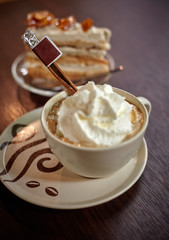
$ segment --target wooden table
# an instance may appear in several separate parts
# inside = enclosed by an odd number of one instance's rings
[[[38,9],[48,9],[60,18],[73,14],[81,21],[89,17],[93,19],[96,26],[109,27],[112,31],[111,52],[116,62],[117,66],[121,64],[125,67],[125,71],[113,75],[109,83],[113,86],[126,90],[137,96],[143,96],[151,100],[152,108],[149,125],[145,136],[148,147],[148,161],[144,172],[138,181],[126,192],[112,201],[96,206],[82,209],[70,210],[64,210],[50,209],[34,205],[22,200],[10,192],[4,185],[0,182],[0,239],[87,239],[124,240],[128,239],[169,240],[169,162],[169,44],[169,1],[145,0],[139,1],[131,0],[85,1],[65,0],[51,1],[30,0],[28,1],[13,1],[0,4],[0,134],[12,122],[24,114],[43,105],[49,98],[31,93],[18,86],[11,75],[11,66],[15,58],[23,52],[23,45],[20,38],[25,29],[24,20],[27,13]]]

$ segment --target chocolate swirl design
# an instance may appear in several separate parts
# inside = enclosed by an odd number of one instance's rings
[[[47,161],[52,160],[49,158],[43,158],[37,162],[37,168],[42,172],[48,173],[46,172],[50,173],[48,172],[53,172],[57,171],[63,167],[63,165],[59,162],[56,166],[49,168],[48,168],[43,165],[44,162]]]
[[[37,157],[43,154],[47,153],[52,154],[50,148],[45,148],[37,151],[30,155],[23,169],[19,174],[17,177],[12,180],[3,180],[6,182],[15,182],[18,180],[27,172],[31,165]],[[42,139],[29,144],[28,144],[21,148],[16,151],[9,160],[6,166],[6,169],[3,170],[0,174],[0,175],[4,175],[8,173],[18,156],[21,153],[25,150],[31,147],[46,141],[46,139]],[[43,158],[38,161],[37,166],[38,169],[43,172],[53,172],[58,170],[62,168],[64,166],[60,163],[59,163],[55,166],[51,168],[47,168],[42,164],[46,161],[48,161],[52,159],[48,157],[45,158]]]
[[[12,180],[3,180],[6,182],[15,182],[21,178],[27,171],[35,159],[39,156],[45,153],[51,153],[51,150],[48,148],[44,149],[41,149],[33,153],[28,159],[26,163],[26,164],[23,169],[17,177]]]
[[[8,160],[4,168],[0,173],[0,176],[6,175],[11,169],[13,165],[17,160],[22,153],[27,150],[32,148],[32,149],[33,151],[32,153],[27,156],[26,162],[23,167],[22,169],[16,177],[11,180],[12,179],[5,179],[2,181],[7,182],[15,182],[22,178],[26,173],[34,161],[40,156],[40,160],[38,160],[36,165],[38,170],[45,173],[49,173],[57,171],[63,167],[63,166],[59,161],[55,166],[49,167],[45,167],[44,163],[51,160],[50,153],[52,156],[52,153],[49,147],[40,146],[40,149],[39,149],[35,151],[36,148],[33,148],[34,147],[38,146],[46,142],[46,138],[42,138],[30,142],[19,148],[17,147],[13,153]],[[32,139],[35,135],[36,135],[37,131],[36,127],[29,125],[27,126],[23,124],[16,124],[11,128],[11,133],[13,137],[12,141],[2,143],[1,147],[0,145],[0,150],[1,150],[8,145],[13,144],[17,144],[25,142]],[[45,189],[46,194],[50,196],[57,196],[58,192],[56,188],[48,186]],[[29,180],[31,181],[26,182],[26,186],[30,188],[36,188],[40,186],[40,182],[33,180]],[[18,128],[19,128],[22,127],[23,129],[17,133]],[[42,156],[43,154],[47,154],[47,156],[43,157]]]
[[[46,139],[44,138],[39,140],[38,140],[30,143],[22,147],[15,152],[14,153],[8,161],[5,168],[1,173],[0,171],[0,176],[7,174],[10,170],[15,161],[20,154],[24,151],[30,148],[42,143],[46,141]]]

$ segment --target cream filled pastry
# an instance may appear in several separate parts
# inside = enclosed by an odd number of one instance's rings
[[[73,81],[85,78],[90,78],[100,76],[105,74],[109,72],[110,68],[108,60],[106,59],[106,55],[111,46],[110,45],[111,31],[107,28],[99,28],[93,25],[93,21],[90,19],[84,20],[86,21],[79,23],[72,15],[66,18],[60,19],[54,17],[54,15],[47,11],[41,11],[27,14],[26,23],[29,29],[36,35],[39,40],[43,38],[44,36],[48,36],[57,46],[62,52],[62,56],[58,59],[57,63],[67,76]],[[25,47],[25,55],[24,64],[28,72],[29,77],[34,80],[33,82],[35,85],[42,84],[53,87],[58,85],[56,78],[52,75],[49,71],[40,61],[32,51]],[[42,79],[46,81],[48,83],[43,83]]]

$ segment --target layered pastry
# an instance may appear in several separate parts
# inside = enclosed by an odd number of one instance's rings
[[[26,18],[26,24],[29,29],[36,35],[39,40],[46,36],[50,37],[50,38],[62,52],[62,56],[57,60],[57,63],[67,76],[73,81],[81,79],[89,79],[106,74],[110,71],[109,61],[106,58],[107,52],[111,46],[110,44],[111,32],[108,28],[99,28],[93,25],[93,21],[91,19],[87,19],[81,23],[77,22],[74,16],[70,16],[66,18],[58,19],[53,14],[48,11],[41,11],[37,12],[29,13]],[[32,80],[31,84],[49,87],[57,86],[59,83],[56,79],[50,72],[41,62],[33,52],[29,48],[25,46],[25,55],[24,64],[28,72],[28,77]]]

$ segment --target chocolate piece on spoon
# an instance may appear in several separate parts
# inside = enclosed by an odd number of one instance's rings
[[[61,52],[57,47],[51,40],[50,38],[46,36],[39,41],[35,35],[34,33],[29,30],[22,36],[22,38],[24,41],[32,50],[44,64],[57,79],[69,92],[70,94],[74,94],[77,90],[76,86],[72,83],[72,82],[63,72],[59,67],[56,62],[57,60],[62,54]]]

